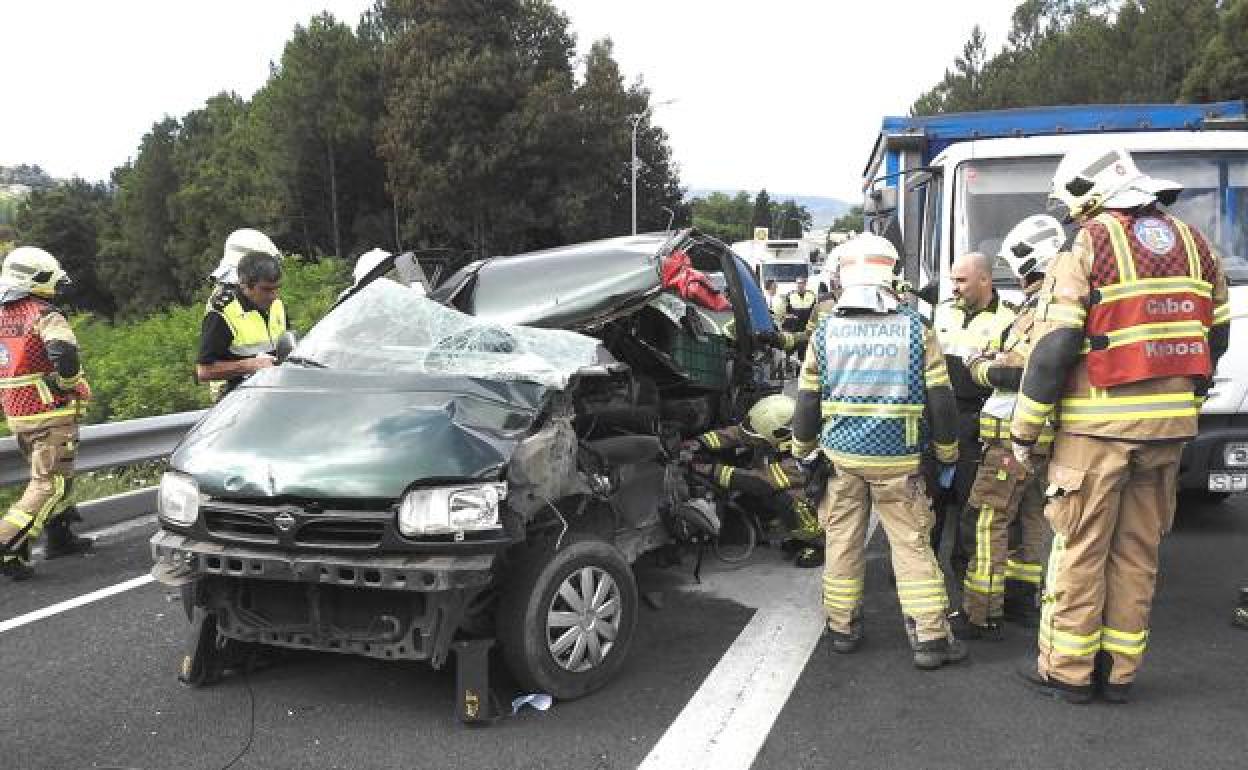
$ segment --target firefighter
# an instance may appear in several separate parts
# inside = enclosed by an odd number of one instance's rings
[[[1043,476],[1054,430],[1047,422],[1038,439],[1034,471],[1030,473],[1014,458],[1009,442],[1009,426],[1024,365],[1030,351],[1038,291],[1048,267],[1066,241],[1061,224],[1049,215],[1028,217],[1014,227],[1004,239],[998,257],[1007,264],[1018,279],[1026,297],[1008,331],[1000,351],[985,350],[968,359],[967,368],[975,384],[993,389],[981,412],[978,431],[983,454],[968,497],[965,519],[973,522],[972,558],[963,582],[962,610],[950,616],[951,627],[960,639],[1002,639],[1002,621],[1006,614],[1027,624],[1037,621],[1036,595],[1043,571],[1043,549],[1049,534],[1044,519]],[[1022,534],[1018,548],[1008,551],[1010,525],[1017,520]]]
[[[1055,533],[1046,574],[1037,663],[1024,672],[1027,682],[1042,693],[1070,702],[1087,702],[1097,690],[1107,702],[1125,703],[1149,640],[1149,617],[1158,565],[1158,545],[1174,519],[1179,458],[1184,442],[1196,435],[1200,402],[1229,339],[1228,291],[1220,260],[1201,233],[1163,208],[1175,200],[1182,186],[1142,174],[1125,149],[1091,149],[1069,152],[1058,165],[1050,193],[1051,205],[1061,208],[1080,226],[1071,251],[1057,256],[1043,285],[1036,309],[1035,344],[1027,363],[1010,429],[1016,459],[1029,464],[1046,420],[1056,414],[1057,432],[1049,462],[1046,515]]]
[[[196,368],[197,381],[210,383],[215,401],[235,387],[247,376],[276,363],[274,356],[278,339],[287,329],[285,309],[280,297],[281,265],[279,256],[264,249],[257,248],[246,252],[237,262],[233,274],[238,284],[223,283],[214,291],[201,325],[200,348]]]
[[[809,475],[806,467],[789,453],[794,402],[791,397],[778,394],[761,398],[750,410],[742,424],[702,434],[684,445],[686,450],[720,453],[746,448],[762,449],[753,469],[745,469],[729,464],[694,463],[694,471],[713,480],[719,487],[747,495],[771,517],[778,518],[787,528],[798,567],[817,567],[823,564],[822,532],[819,527],[815,508],[805,495]]]
[[[917,668],[928,670],[966,658],[966,647],[949,633],[944,579],[927,537],[934,516],[919,473],[921,453],[929,441],[939,461],[950,465],[957,460],[954,399],[939,343],[914,310],[900,302],[894,288],[897,254],[890,242],[876,235],[863,235],[850,242],[857,246],[841,257],[842,294],[833,312],[823,317],[810,341],[811,352],[803,366],[793,424],[793,453],[802,458],[819,448],[831,462],[832,472],[818,512],[826,542],[823,600],[828,633],[834,652],[853,653],[861,643],[865,537],[871,508],[877,513],[889,541],[898,594]]]
[[[967,520],[962,517],[979,460],[978,427],[981,408],[992,390],[975,382],[966,367],[964,360],[982,351],[999,350],[1016,310],[1000,296],[993,286],[991,257],[972,251],[956,259],[952,267],[953,297],[936,306],[933,323],[938,340],[946,358],[946,365],[957,404],[959,456],[956,472],[946,491],[936,491],[935,511],[936,521],[932,536],[933,547],[939,554],[947,510],[955,510],[949,563],[955,580],[963,580],[974,545],[975,519]],[[928,484],[934,490],[946,489],[946,484]],[[934,478],[932,461],[929,457],[928,476]]]
[[[32,578],[31,544],[46,527],[48,535],[45,557],[49,559],[90,551],[94,541],[73,535],[71,525],[82,519],[74,506],[57,511],[68,494],[73,475],[79,420],[92,393],[82,371],[76,338],[65,316],[50,302],[71,283],[56,258],[41,248],[21,247],[9,253],[0,269],[0,399],[8,426],[30,466],[30,480],[23,494],[0,519],[0,570],[15,581]]]

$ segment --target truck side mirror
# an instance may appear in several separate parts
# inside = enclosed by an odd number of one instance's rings
[[[276,340],[275,357],[278,363],[282,362],[291,354],[297,343],[297,336],[293,331],[287,330]]]
[[[936,306],[939,294],[939,284],[933,280],[914,292],[917,297],[930,305]]]
[[[884,215],[896,211],[898,206],[898,192],[896,187],[883,187],[870,190],[864,198],[863,212],[864,216],[873,217]]]

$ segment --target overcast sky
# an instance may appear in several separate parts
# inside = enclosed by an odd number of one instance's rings
[[[940,3],[906,0],[555,0],[569,16],[582,52],[596,39],[609,35],[627,78],[643,77],[656,101],[677,100],[656,110],[654,120],[668,130],[685,186],[756,189],[858,199],[862,169],[883,114],[904,114],[915,97],[936,82],[958,53],[976,22],[986,30],[991,51],[1003,43],[1014,3],[1003,0],[968,0]],[[266,80],[270,61],[278,59],[294,25],[325,9],[353,25],[372,0],[5,0],[0,48],[4,64],[4,110],[0,117],[0,164],[37,163],[54,175],[99,179],[134,155],[141,136],[163,115],[181,116],[223,89],[249,96]]]

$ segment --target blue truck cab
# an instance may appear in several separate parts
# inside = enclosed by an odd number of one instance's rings
[[[885,117],[864,172],[864,205],[869,229],[892,239],[903,257],[905,278],[921,290],[920,308],[929,313],[934,304],[953,294],[949,272],[954,256],[973,251],[996,254],[1007,231],[1025,216],[1044,212],[1051,179],[1061,157],[1075,147],[1122,147],[1130,152],[1143,172],[1183,183],[1184,191],[1170,210],[1205,233],[1220,255],[1231,287],[1232,349],[1220,361],[1212,391],[1202,410],[1199,436],[1186,447],[1180,473],[1180,488],[1216,499],[1248,488],[1248,343],[1238,342],[1248,334],[1248,108],[1243,101],[1189,105],[1100,105],[1041,107],[930,116]],[[993,279],[1003,293],[1017,292],[1017,284],[1003,264],[998,264]]]

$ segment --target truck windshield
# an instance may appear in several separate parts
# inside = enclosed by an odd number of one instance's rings
[[[1197,152],[1133,153],[1133,157],[1143,172],[1184,184],[1184,190],[1170,212],[1202,231],[1223,258],[1229,283],[1248,284],[1248,152]],[[1024,217],[1045,211],[1049,186],[1059,157],[976,159],[959,165],[955,231],[957,238],[955,253],[977,251],[995,255],[1005,234]],[[1015,279],[998,260],[993,277],[998,285],[1014,287]],[[1067,231],[1073,235],[1073,224]]]
[[[794,283],[800,278],[807,277],[809,273],[809,265],[804,263],[787,263],[772,262],[762,264],[760,269],[762,282],[764,283],[769,280],[774,280],[778,283]]]

